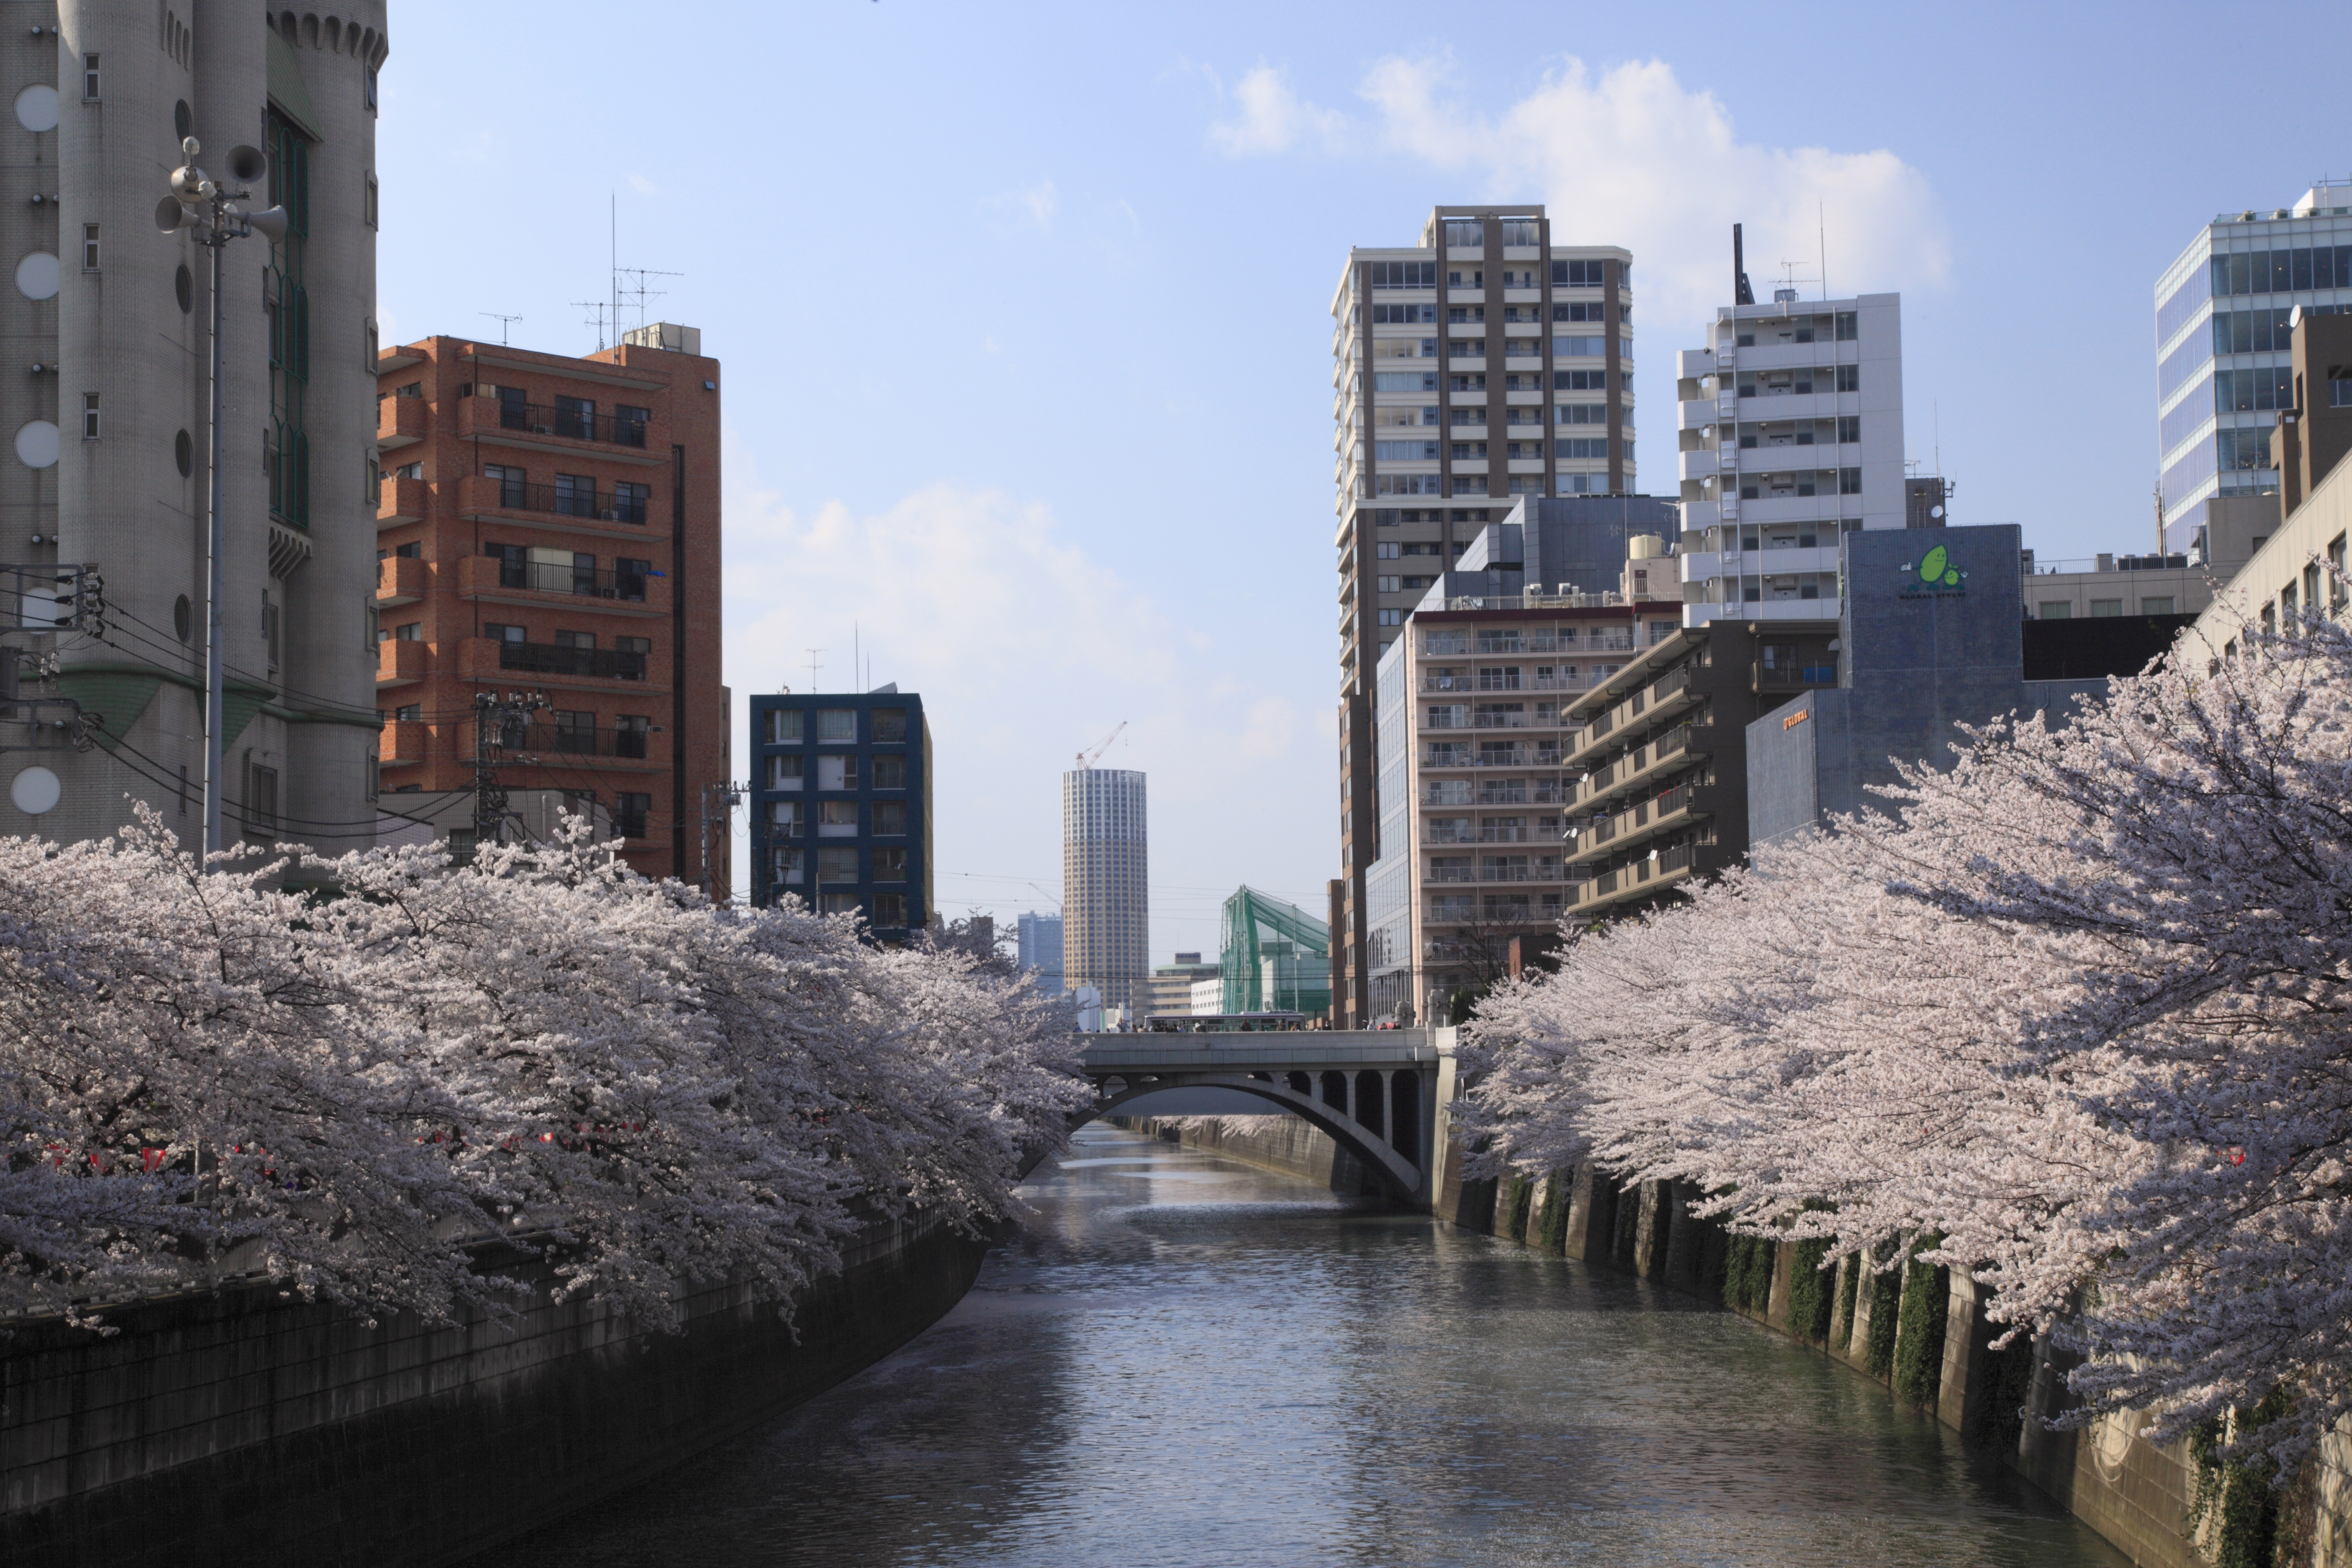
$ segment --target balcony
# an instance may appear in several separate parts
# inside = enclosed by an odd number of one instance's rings
[[[1692,876],[1694,850],[1690,845],[1678,845],[1627,865],[1612,868],[1579,884],[1569,906],[1569,913],[1578,914],[1651,897]]]
[[[583,490],[482,477],[469,477],[460,481],[460,506],[469,513],[494,511],[566,520],[569,524],[598,531],[619,531],[618,528],[598,525],[625,525],[641,528],[647,523],[648,505],[643,499],[620,499],[604,488]]]
[[[515,721],[501,726],[492,740],[498,760],[528,765],[542,757],[646,760],[649,752],[649,734],[646,730],[579,728]],[[470,741],[467,752],[468,761],[476,754]]]
[[[430,573],[427,563],[420,558],[394,556],[380,559],[375,599],[379,606],[392,607],[421,601],[429,591]]]
[[[430,433],[430,406],[423,397],[407,397],[395,395],[379,397],[377,446],[380,451],[388,452],[423,441]]]
[[[493,431],[644,450],[648,447],[646,423],[634,419],[623,420],[608,414],[583,413],[553,406],[476,396],[463,401],[458,427],[461,435],[488,434]]]
[[[1615,797],[1625,795],[1666,769],[1704,759],[1707,730],[1695,724],[1683,724],[1637,748],[1585,778],[1577,788],[1580,807],[1597,807]]]
[[[1588,857],[1603,845],[1621,851],[1690,825],[1708,815],[1696,806],[1695,785],[1684,783],[1652,799],[1640,802],[1578,833],[1570,842],[1570,854]]]
[[[659,574],[527,561],[514,562],[486,555],[465,556],[457,563],[458,592],[467,597],[498,599],[511,603],[593,600],[604,602],[597,606],[628,614],[666,615],[670,607],[667,577]]]
[[[1550,768],[1561,765],[1561,753],[1556,750],[1515,750],[1486,752],[1474,755],[1464,753],[1442,756],[1433,752],[1424,759],[1423,767],[1433,769],[1474,768]]]
[[[380,689],[422,681],[431,669],[430,645],[419,640],[387,637],[379,641],[377,647],[378,658],[377,685]]]
[[[377,517],[379,528],[422,521],[425,516],[429,492],[427,481],[420,479],[396,477],[381,481]]]
[[[642,681],[647,677],[648,656],[645,653],[522,642],[497,641],[499,669],[584,679],[613,679]]]
[[[1751,664],[1751,689],[1759,694],[1794,692],[1837,685],[1838,674],[1834,655],[1824,654],[1820,656],[1825,662],[1811,664],[1783,662],[1772,665]]]
[[[1607,736],[1639,719],[1653,723],[1695,705],[1704,695],[1696,688],[1691,668],[1686,663],[1595,716],[1579,742],[1571,760],[1589,764]]]
[[[426,760],[430,739],[430,727],[421,721],[394,721],[385,724],[381,733],[379,757],[381,764],[386,766],[420,764]]]

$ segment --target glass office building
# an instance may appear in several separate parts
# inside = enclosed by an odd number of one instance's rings
[[[754,695],[750,700],[753,766],[752,863],[755,900],[764,908],[795,897],[824,913],[860,913],[876,941],[904,942],[933,917],[930,740],[919,697],[887,688],[866,694]]]
[[[2291,383],[2289,326],[2295,308],[2326,314],[2352,308],[2352,183],[2315,185],[2292,206],[2221,215],[2205,227],[2158,279],[2155,291],[2161,489],[2167,552],[2189,552],[2202,546],[2207,503],[2217,497],[2276,493],[2278,474],[2273,443],[2279,411],[2295,406]]]

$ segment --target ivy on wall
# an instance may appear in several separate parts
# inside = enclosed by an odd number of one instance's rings
[[[1836,1276],[1821,1268],[1830,1244],[1825,1238],[1801,1241],[1795,1246],[1789,1298],[1789,1329],[1811,1343],[1828,1341],[1832,1329],[1831,1318]],[[1851,1296],[1846,1300],[1850,1311]]]
[[[2020,1332],[2005,1348],[1986,1350],[1982,1384],[1984,1404],[1979,1424],[1970,1436],[1971,1446],[1993,1453],[2015,1453],[2023,1429],[2024,1410],[2032,1397],[2036,1359],[2034,1342],[2031,1332]]]
[[[1886,1378],[1892,1372],[1898,1325],[1897,1315],[1903,1276],[1901,1269],[1881,1268],[1869,1277],[1869,1305],[1865,1367],[1872,1376]],[[1884,1266],[1892,1255],[1893,1243],[1884,1243],[1874,1252],[1873,1264]]]
[[[1940,1243],[1941,1237],[1931,1234],[1916,1240],[1909,1248],[1894,1355],[1894,1387],[1897,1394],[1921,1405],[1936,1404],[1940,1392],[1949,1297],[1949,1268],[1920,1262],[1918,1255]]]
[[[1514,1174],[1507,1178],[1507,1188],[1502,1206],[1504,1220],[1502,1234],[1514,1240],[1525,1240],[1533,1191],[1532,1184],[1521,1175]]]
[[[1758,1311],[1769,1310],[1777,1245],[1769,1239],[1736,1234],[1729,1237],[1722,1300],[1732,1308]]]
[[[2190,1513],[2203,1534],[2209,1531],[2215,1568],[2273,1568],[2289,1559],[2282,1550],[2282,1489],[2273,1485],[2274,1464],[2268,1460],[2247,1462],[2222,1459],[2219,1453],[2227,1435],[2246,1433],[2286,1415],[2292,1405],[2284,1388],[2276,1388],[2251,1411],[2233,1412],[2227,1426],[2220,1417],[2201,1424],[2190,1434],[2189,1445],[2197,1477]]]
[[[1861,1259],[1856,1256],[1850,1256],[1841,1262],[1838,1273],[1839,1287],[1835,1316],[1832,1331],[1832,1345],[1850,1347],[1857,1302]]]
[[[1572,1174],[1564,1179],[1563,1173],[1554,1172],[1547,1179],[1544,1206],[1537,1242],[1544,1250],[1554,1253],[1563,1252],[1565,1235],[1572,1194]]]

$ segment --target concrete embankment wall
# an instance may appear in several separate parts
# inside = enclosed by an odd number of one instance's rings
[[[16,1326],[0,1356],[0,1562],[183,1568],[289,1563],[421,1567],[458,1562],[661,1471],[807,1399],[894,1350],[944,1313],[970,1288],[985,1247],[932,1221],[871,1226],[846,1256],[844,1272],[815,1282],[797,1307],[794,1329],[743,1288],[712,1288],[688,1299],[683,1333],[650,1333],[590,1303],[552,1304],[543,1293],[514,1317],[437,1328],[393,1315],[373,1329],[358,1315],[255,1289],[139,1305],[115,1320],[122,1331],[105,1337],[49,1322]]]
[[[1467,1181],[1440,1105],[1433,1213],[1454,1225],[1596,1265],[1613,1268],[1729,1307],[1873,1379],[1954,1430],[1968,1447],[2018,1471],[2147,1568],[2206,1568],[2193,1511],[2198,1476],[2184,1444],[2159,1448],[2135,1435],[2137,1418],[2109,1416],[2081,1431],[2049,1432],[2039,1423],[2067,1409],[2066,1360],[2043,1342],[1991,1350],[2002,1329],[1985,1317],[1976,1285],[1964,1275],[1905,1264],[1873,1278],[1853,1261],[1801,1289],[1796,1245],[1745,1242],[1689,1211],[1702,1195],[1687,1184],[1644,1183],[1622,1189],[1588,1165],[1536,1181]],[[2290,1550],[2279,1560],[2316,1568],[2352,1568],[2352,1433],[2334,1435],[2288,1495],[2282,1528]],[[1329,1138],[1293,1117],[1181,1118],[1138,1123],[1139,1131],[1319,1182],[1340,1152]]]
[[[1286,1114],[1223,1116],[1112,1117],[1111,1123],[1162,1141],[1201,1149],[1275,1172],[1296,1176],[1349,1194],[1368,1194],[1380,1190],[1362,1163],[1328,1135],[1302,1119]]]

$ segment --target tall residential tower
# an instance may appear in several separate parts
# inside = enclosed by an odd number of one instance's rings
[[[1066,985],[1097,987],[1105,1006],[1138,1009],[1149,1002],[1149,941],[1146,774],[1137,771],[1082,767],[1064,773],[1064,975]]]
[[[2204,226],[2158,280],[2155,290],[2161,499],[2166,552],[2200,552],[2208,562],[2216,558],[2205,533],[2208,505],[2215,499],[2277,492],[2278,463],[2272,440],[2279,411],[2292,409],[2290,317],[2297,306],[2315,314],[2352,310],[2352,184],[2316,184],[2291,206],[2223,214]]]
[[[1331,885],[1335,1024],[1360,1024],[1370,1016],[1363,875],[1377,854],[1376,669],[1413,606],[1492,521],[1499,521],[1516,499],[1625,493],[1634,488],[1630,252],[1617,247],[1558,245],[1542,206],[1436,206],[1414,247],[1352,249],[1331,302],[1341,680],[1339,708],[1341,878]]]

